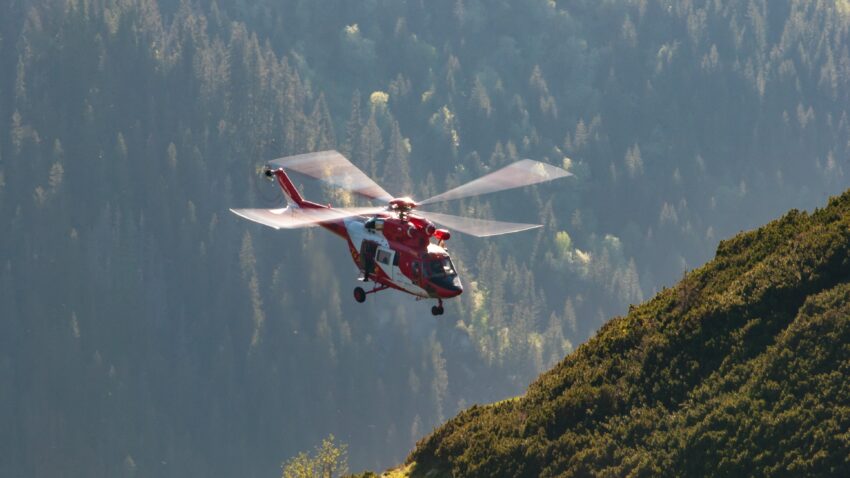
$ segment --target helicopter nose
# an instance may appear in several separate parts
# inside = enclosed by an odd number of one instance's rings
[[[455,292],[455,296],[459,295],[463,292],[463,288],[461,283],[459,277],[455,276],[453,279],[452,287],[453,285],[453,291]]]
[[[442,278],[442,280],[433,282],[436,287],[439,297],[444,298],[451,298],[462,294],[463,288],[459,278],[456,276],[450,278],[448,277]]]

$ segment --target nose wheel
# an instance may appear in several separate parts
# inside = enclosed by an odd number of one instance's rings
[[[441,298],[438,302],[438,305],[432,306],[431,311],[432,315],[435,316],[443,315],[444,311],[444,310]]]

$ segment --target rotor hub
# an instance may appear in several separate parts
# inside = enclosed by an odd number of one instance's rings
[[[389,201],[389,206],[391,210],[401,212],[408,212],[418,206],[410,197],[402,197],[400,198],[395,198]]]
[[[398,213],[398,218],[402,220],[407,220],[410,211],[418,206],[410,197],[402,197],[400,198],[395,198],[389,201],[388,206],[389,210],[394,213]]]

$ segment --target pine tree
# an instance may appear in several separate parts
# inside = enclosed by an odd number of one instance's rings
[[[311,128],[315,133],[315,144],[312,144],[310,149],[318,151],[322,151],[332,149],[336,143],[333,125],[323,92],[319,97],[314,106],[313,112],[311,114]]]
[[[354,158],[359,156],[360,137],[363,127],[360,106],[361,99],[359,91],[356,89],[352,96],[349,118],[346,125],[345,139],[341,147],[341,153],[350,158]]]
[[[378,166],[378,158],[384,147],[383,142],[382,135],[376,121],[376,115],[373,109],[366,124],[362,129],[360,135],[360,155],[358,163],[362,166],[370,177],[377,177],[376,173]]]
[[[412,185],[410,177],[410,168],[408,160],[410,143],[407,139],[402,137],[400,131],[399,126],[397,121],[393,121],[390,135],[388,156],[385,167],[385,171],[382,182],[395,191],[400,194],[410,194],[412,191]]]

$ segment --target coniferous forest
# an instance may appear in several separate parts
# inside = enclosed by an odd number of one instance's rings
[[[615,317],[672,285],[719,252],[747,246],[744,241],[718,243],[792,209],[811,210],[850,185],[850,3],[846,0],[364,0],[7,0],[0,3],[0,476],[280,476],[280,464],[332,434],[347,446],[351,470],[380,469],[402,462],[414,444],[464,408],[516,396]],[[279,207],[284,198],[257,173],[268,159],[337,148],[392,194],[428,197],[525,157],[568,168],[575,176],[559,182],[445,204],[443,212],[544,225],[540,229],[488,240],[455,234],[449,243],[466,292],[437,319],[429,314],[431,304],[386,291],[358,305],[351,296],[358,272],[341,241],[322,230],[276,231],[244,221],[227,211],[232,207]],[[646,421],[693,424],[688,417],[667,417],[659,407],[684,399],[690,380],[719,365],[702,356],[666,356],[663,349],[649,359],[674,363],[627,400],[606,389],[609,406],[646,399]],[[421,443],[412,458],[454,472],[479,463],[454,461]],[[351,196],[304,179],[305,197],[337,205],[353,204]],[[570,471],[566,458],[547,453],[547,440],[541,438],[534,470]],[[673,441],[662,455],[646,453],[647,472],[678,462]],[[814,318],[839,295],[819,297],[805,313]],[[658,398],[652,383],[678,382],[677,394]],[[595,417],[581,416],[558,421],[558,430]],[[785,322],[764,318],[761,327],[770,332]],[[609,462],[586,459],[588,471]],[[725,353],[738,342],[717,342]]]

